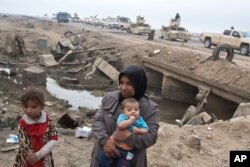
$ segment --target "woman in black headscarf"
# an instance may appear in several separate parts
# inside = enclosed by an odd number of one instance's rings
[[[158,105],[149,99],[145,94],[147,86],[147,79],[144,70],[138,66],[132,65],[122,70],[119,76],[119,85],[120,91],[115,91],[107,93],[103,99],[102,104],[100,110],[96,114],[93,121],[92,128],[94,136],[97,140],[94,146],[92,154],[91,167],[98,167],[98,153],[102,148],[106,156],[116,158],[120,156],[115,144],[114,138],[120,141],[122,141],[134,148],[135,156],[131,161],[131,167],[147,167],[146,149],[156,143],[159,124],[158,126],[157,114],[159,110]],[[143,118],[147,124],[149,128],[149,133],[141,135],[132,134],[127,130],[122,130],[124,131],[117,130],[117,126],[116,123],[118,116],[121,112],[121,107],[120,105],[123,99],[127,98],[132,97],[139,101],[140,109],[140,114]],[[117,167],[116,161],[111,165]]]

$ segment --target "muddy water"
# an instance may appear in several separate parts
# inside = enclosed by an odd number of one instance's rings
[[[176,119],[178,119],[180,120],[184,114],[186,110],[190,105],[191,104],[187,104],[180,102],[167,99],[151,99],[158,104],[159,104],[159,110],[160,108],[159,115],[159,121],[165,122],[173,124],[176,124]]]
[[[10,69],[8,68],[0,67],[0,72],[2,71],[6,71],[9,75],[10,73]]]
[[[51,78],[47,78],[47,82],[46,86],[48,91],[57,98],[66,100],[72,105],[71,109],[76,110],[77,110],[79,106],[81,107],[85,107],[93,109],[98,109],[101,103],[102,97],[97,97],[93,96],[90,92],[86,91],[82,91],[72,90],[66,89],[58,85],[58,84],[55,80]],[[160,107],[160,111],[159,116],[160,121],[171,123],[175,123],[176,118],[177,119],[181,119],[183,115],[185,110],[187,109],[189,105],[187,104],[166,99],[152,99],[157,103],[158,103]]]
[[[73,90],[66,89],[58,85],[58,84],[54,79],[48,78],[47,79],[47,90],[53,95],[59,99],[67,100],[72,107],[71,110],[77,110],[79,106],[80,107],[85,107],[91,109],[99,109],[103,97],[97,97],[93,96],[90,92],[85,90],[81,91]],[[176,120],[178,119],[180,120],[183,116],[185,112],[191,104],[189,104],[172,100],[159,98],[152,98],[152,100],[159,104],[160,111],[159,112],[159,121],[170,123],[172,124],[176,124]],[[214,113],[217,117],[219,119],[226,120],[231,118],[233,114],[237,107],[237,104],[235,104],[231,102],[229,102],[222,98],[211,95],[208,99],[210,103],[209,104],[209,105],[204,108],[209,114]],[[223,108],[221,104],[225,104]]]
[[[85,107],[91,109],[98,109],[101,103],[102,97],[97,97],[93,96],[90,92],[83,90],[84,91],[72,90],[66,89],[58,85],[58,84],[55,80],[51,78],[47,78],[47,83],[46,85],[47,89],[51,94],[59,99],[67,100],[72,107],[71,109],[76,110],[79,108],[77,107]]]

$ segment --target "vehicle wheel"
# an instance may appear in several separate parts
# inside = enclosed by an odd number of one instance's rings
[[[159,36],[159,38],[163,39],[163,36]]]
[[[212,55],[211,60],[217,60],[219,57],[220,52],[222,51],[226,51],[227,53],[227,55],[226,60],[227,60],[231,62],[233,60],[234,56],[234,52],[232,47],[228,45],[222,44],[221,44],[217,46],[213,51]]]
[[[249,53],[249,46],[247,45],[241,45],[240,49],[240,53],[243,55],[248,55]]]
[[[206,48],[210,48],[212,46],[211,39],[205,39],[204,46]]]
[[[188,42],[188,40],[184,40],[184,42]]]
[[[120,31],[124,31],[124,27],[122,25],[120,29],[122,30]]]

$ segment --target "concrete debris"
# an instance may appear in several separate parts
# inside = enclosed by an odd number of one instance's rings
[[[154,53],[155,54],[158,54],[162,51],[160,49],[154,50],[153,54]]]
[[[79,80],[75,78],[72,78],[64,77],[60,80],[64,83],[73,84],[79,84]]]
[[[25,68],[22,73],[23,77],[22,79],[23,79],[22,81],[23,85],[45,85],[46,83],[47,73],[42,69],[38,67],[33,66],[31,67]]]
[[[70,50],[58,61],[59,63],[67,58],[67,56],[71,54],[72,52],[72,50]]]
[[[48,39],[46,38],[41,38],[37,40],[37,43],[38,49],[47,49],[48,47]]]
[[[45,55],[41,55],[40,54],[39,59],[40,57],[39,64],[45,66],[46,67],[50,67],[58,65],[58,62],[56,62],[54,56],[51,54],[43,54]]]
[[[240,103],[237,108],[232,118],[233,118],[241,116],[245,116],[250,115],[250,103]]]
[[[103,72],[105,74],[114,81],[116,81],[114,82],[118,81],[119,72],[112,66],[104,60],[102,58],[98,57],[97,57],[93,65]]]
[[[27,55],[26,52],[26,47],[24,41],[22,37],[18,35],[15,35],[15,39],[16,41],[17,47],[21,54],[26,55]]]

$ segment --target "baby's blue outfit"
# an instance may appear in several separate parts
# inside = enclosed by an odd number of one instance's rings
[[[128,129],[131,133],[132,131],[133,126],[137,127],[138,128],[143,128],[148,130],[149,129],[146,123],[142,117],[140,115],[133,124],[128,127]],[[128,116],[124,114],[120,114],[117,120],[117,124],[118,124],[123,121],[126,120],[130,119],[129,118]]]

